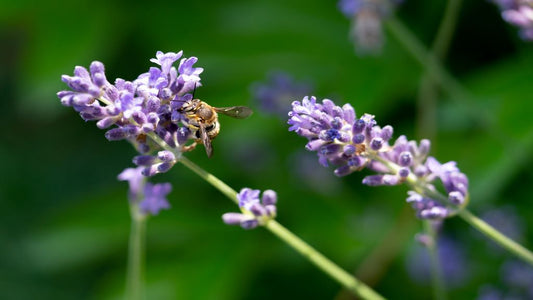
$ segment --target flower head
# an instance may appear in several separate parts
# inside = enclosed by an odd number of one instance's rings
[[[155,184],[147,183],[143,173],[143,167],[139,167],[135,168],[128,168],[126,169],[118,175],[118,179],[122,181],[128,181],[129,185],[129,196],[130,204],[138,205],[141,214],[146,215],[157,215],[161,209],[169,209],[170,205],[166,199],[166,195],[170,192],[172,188],[170,183]]]
[[[293,109],[289,113],[289,131],[293,131],[309,140],[305,149],[317,152],[319,163],[326,167],[331,164],[336,166],[334,173],[338,176],[344,176],[367,167],[379,174],[364,177],[363,183],[370,186],[408,184],[413,187],[407,200],[417,212],[418,217],[426,219],[441,219],[450,215],[457,208],[463,207],[468,199],[468,179],[456,166],[455,161],[442,164],[432,157],[428,157],[430,143],[427,139],[419,142],[410,141],[404,136],[400,136],[393,144],[389,144],[393,134],[393,128],[389,126],[379,127],[373,115],[365,114],[358,118],[351,104],[346,104],[341,107],[336,105],[330,99],[325,99],[319,104],[314,97],[304,97],[303,101],[293,101]],[[440,179],[447,196],[439,196],[433,182]]]
[[[395,0],[340,0],[338,3],[339,10],[348,18],[352,20],[352,24],[350,32],[350,39],[354,42],[355,48],[358,53],[363,55],[370,54],[380,54],[384,41],[382,26],[382,20],[388,16],[395,5],[402,1]]]
[[[170,205],[165,197],[169,194],[172,188],[170,183],[154,184],[146,183],[144,190],[144,199],[139,203],[139,207],[142,212],[146,214],[157,215],[161,209],[169,209]]]
[[[89,70],[79,66],[74,69],[74,76],[63,75],[62,80],[69,86],[70,90],[61,91],[57,94],[63,105],[73,107],[85,121],[94,120],[100,129],[106,129],[105,137],[110,141],[126,139],[133,144],[144,157],[135,159],[137,165],[144,167],[142,175],[149,176],[168,171],[174,164],[179,157],[169,154],[169,148],[175,154],[179,154],[187,149],[185,144],[191,137],[191,131],[185,126],[180,126],[177,108],[185,101],[192,98],[194,88],[201,85],[199,76],[204,69],[193,66],[197,61],[196,57],[182,58],[177,69],[174,65],[182,56],[182,51],[177,53],[171,52],[165,53],[158,51],[155,58],[150,59],[159,67],[151,67],[148,72],[141,74],[133,81],[128,81],[120,78],[116,79],[114,84],[108,82],[105,75],[104,66],[101,62],[96,61],[91,64]],[[154,150],[162,150],[164,144],[165,151],[161,151],[151,160],[151,164],[146,163],[150,160],[143,155]]]
[[[516,26],[520,29],[519,33],[521,38],[528,41],[533,41],[533,0],[491,0],[500,7],[502,18],[509,23]]]
[[[276,216],[276,209],[277,195],[275,191],[271,190],[265,190],[262,195],[261,200],[259,199],[260,194],[260,190],[253,190],[249,188],[243,188],[237,195],[237,200],[242,213],[227,213],[222,216],[224,223],[231,225],[239,225],[245,229],[251,229],[256,227],[259,225],[264,225]]]

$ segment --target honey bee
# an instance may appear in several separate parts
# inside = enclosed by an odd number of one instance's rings
[[[196,140],[196,143],[203,143],[208,157],[210,158],[213,154],[213,150],[211,141],[220,133],[220,124],[218,121],[218,113],[239,119],[243,119],[249,117],[253,112],[250,108],[243,106],[222,107],[220,108],[211,106],[205,102],[198,99],[193,99],[191,100],[187,100],[178,111],[183,117],[180,121],[191,130],[193,136]]]

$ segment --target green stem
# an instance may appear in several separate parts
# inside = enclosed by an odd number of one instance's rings
[[[363,299],[385,299],[369,287],[355,278],[328,259],[320,253],[284,227],[272,219],[264,226],[271,232],[285,242],[295,250],[314,264],[320,269],[331,277],[347,289]],[[236,196],[237,192],[220,180],[211,174],[207,172],[186,158],[182,156],[179,161],[180,162],[216,188],[231,200],[236,203],[238,203]]]
[[[143,276],[144,268],[145,239],[146,229],[146,217],[145,217],[139,213],[137,205],[132,204],[130,209],[131,213],[131,229],[129,241],[129,248],[126,283],[126,299],[137,300],[143,299],[144,280]]]
[[[494,228],[465,209],[462,209],[458,214],[461,218],[482,233],[501,246],[515,255],[529,264],[533,266],[533,253],[524,247],[501,233]]]
[[[433,81],[427,70],[422,77],[418,94],[418,109],[417,126],[418,136],[430,139],[432,140],[436,134],[437,102],[438,95],[434,79]],[[461,0],[448,0],[446,8],[431,50],[437,60],[442,61],[446,55],[455,27],[461,4]],[[433,147],[436,147],[434,142]]]
[[[450,94],[451,98],[457,101],[465,99],[471,98],[469,94],[455,78],[449,74],[434,55],[430,53],[424,45],[399,21],[392,17],[387,21],[386,26],[388,30],[421,65],[434,81],[440,83],[440,86]]]
[[[378,294],[372,289],[352,276],[347,272],[339,267],[334,263],[312,247],[274,220],[270,220],[265,226],[270,231],[314,264],[320,269],[338,282],[348,290],[363,299],[385,299],[380,295]]]
[[[200,167],[185,157],[181,157],[179,161],[198,175],[203,179],[215,187],[227,197],[238,205],[238,201],[236,195],[238,193],[222,181],[213,175],[204,170]]]
[[[434,299],[439,300],[445,300],[446,298],[445,288],[442,271],[442,267],[440,262],[438,248],[437,233],[432,223],[429,219],[424,222],[424,227],[425,231],[430,238],[430,242],[428,243],[427,248],[429,252],[430,258],[431,276],[434,295]]]

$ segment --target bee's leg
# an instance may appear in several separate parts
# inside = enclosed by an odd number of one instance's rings
[[[192,144],[185,146],[182,147],[182,151],[184,152],[188,152],[194,150],[196,147],[197,143],[195,142],[192,143]]]

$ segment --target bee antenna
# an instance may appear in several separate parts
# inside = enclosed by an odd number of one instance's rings
[[[194,83],[194,88],[192,94],[192,98],[195,99],[195,97],[194,97],[197,85],[197,82]]]

